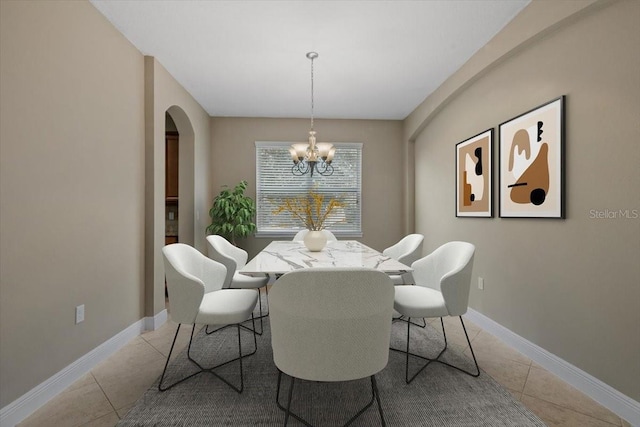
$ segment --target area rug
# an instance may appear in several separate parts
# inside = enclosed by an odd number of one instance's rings
[[[475,378],[440,364],[432,363],[409,386],[404,382],[405,362],[403,353],[390,352],[388,366],[376,376],[387,426],[469,426],[545,426],[543,422],[484,372]],[[257,354],[244,359],[245,378],[243,394],[238,394],[210,373],[202,373],[164,392],[159,392],[156,383],[143,396],[117,426],[272,426],[284,424],[284,413],[276,405],[275,400],[278,374],[274,364],[270,342],[269,322],[266,317],[264,334],[258,338]],[[341,426],[369,401],[371,394],[370,380],[364,379],[345,383],[325,383],[296,381],[292,409],[315,426]],[[202,330],[194,340],[191,355],[205,366],[211,366],[237,356],[237,333],[234,327],[208,337]],[[424,328],[412,328],[412,348],[424,348],[427,355],[436,353],[442,344],[441,333],[428,326]],[[167,382],[195,371],[193,364],[186,359],[186,350],[172,361]],[[354,422],[353,426],[374,426],[382,425],[375,402],[363,415]],[[402,347],[407,329],[401,322],[395,322],[392,331],[392,346]],[[239,383],[238,364],[234,362],[216,371],[233,383]],[[450,348],[444,353],[445,360],[471,368],[473,362]],[[243,352],[252,349],[253,341],[250,332],[242,331]],[[283,376],[282,402],[286,398],[289,381],[288,377]],[[289,425],[296,426],[303,425],[294,419],[289,419]]]

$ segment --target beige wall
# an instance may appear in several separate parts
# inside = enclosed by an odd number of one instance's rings
[[[426,234],[425,251],[430,251],[447,240],[461,239],[477,245],[473,284],[479,276],[485,278],[485,291],[472,287],[470,306],[525,338],[585,371],[635,400],[640,401],[640,335],[637,329],[640,322],[640,218],[594,219],[592,210],[640,210],[640,144],[640,58],[639,1],[615,2],[577,3],[578,14],[518,47],[499,62],[485,65],[488,69],[481,68],[441,99],[442,105],[427,102],[406,123],[405,134],[415,136],[415,213],[416,231]],[[455,144],[560,95],[566,95],[566,196],[567,216],[566,220],[532,219],[482,219],[456,218],[454,214],[455,173],[454,161]],[[522,14],[537,20],[548,6],[550,2],[533,2]],[[505,32],[523,31],[524,39],[531,36],[531,27],[520,15],[519,27],[506,27]],[[493,195],[498,196],[498,183],[496,178]]]
[[[367,245],[381,250],[401,239],[403,230],[402,201],[402,178],[404,174],[402,167],[402,123],[398,121],[364,120],[314,120],[319,141],[334,142],[363,142],[362,208],[363,236],[360,240]],[[212,190],[209,204],[224,184],[233,186],[243,179],[249,182],[248,194],[255,198],[256,185],[255,156],[255,141],[305,141],[308,135],[309,119],[211,118],[212,153],[211,174]],[[250,238],[239,244],[247,249],[250,255],[254,255],[270,242],[272,238]],[[295,177],[290,179],[309,179],[309,177]],[[230,161],[234,162],[233,167],[229,167]]]
[[[143,317],[156,315],[165,308],[163,271],[161,249],[164,244],[165,111],[171,114],[180,133],[180,239],[203,250],[210,192],[210,117],[154,58],[142,56],[89,2],[65,1],[1,2],[1,140],[0,340],[0,408],[8,404]],[[84,303],[86,320],[78,325],[74,325],[75,307]]]
[[[143,56],[87,2],[1,1],[0,6],[0,201],[0,408],[6,405],[141,318],[143,314],[144,124]],[[85,304],[85,322],[74,325],[75,306]]]

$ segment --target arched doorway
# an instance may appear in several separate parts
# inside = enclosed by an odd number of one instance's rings
[[[194,132],[191,122],[183,109],[175,105],[167,109],[165,113],[164,139],[165,145],[165,181],[157,185],[164,185],[165,194],[164,201],[164,237],[157,239],[165,245],[178,242],[194,246]],[[163,297],[167,297],[166,288],[154,286],[154,292],[162,292]]]
[[[183,109],[175,105],[166,110],[166,116],[172,120],[171,131],[177,133],[178,137],[178,161],[177,163],[178,175],[177,179],[178,185],[177,191],[178,197],[177,233],[179,242],[194,246],[194,131],[191,122]],[[165,132],[167,129],[167,124],[165,124]]]
[[[166,111],[165,116],[165,245],[179,242],[179,224],[178,220],[180,211],[179,190],[179,133],[175,124],[170,114]]]

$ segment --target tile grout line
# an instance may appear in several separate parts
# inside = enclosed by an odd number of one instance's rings
[[[619,426],[622,424],[613,424],[610,422],[576,410],[547,400],[539,397],[530,395],[525,395],[527,396],[541,401],[560,409],[574,413],[597,421],[602,423],[606,423],[608,425],[615,426]]]
[[[109,398],[106,392],[98,380],[93,373],[93,370],[90,372],[94,379],[97,384],[100,388],[105,397],[113,409],[116,416],[120,419],[122,419],[118,413],[118,410]],[[157,348],[150,343],[141,335],[138,337],[141,338],[146,345],[147,345],[161,356],[164,358],[166,358]],[[141,396],[144,395],[144,391]],[[136,401],[140,398],[138,397]]]
[[[533,361],[530,360],[530,361],[523,387],[521,394],[521,397],[525,396],[525,390],[531,373],[532,365]]]
[[[151,343],[145,339],[145,338],[141,336],[144,341],[159,354],[164,358],[168,358],[162,352]]]
[[[536,396],[525,393],[526,385],[529,379],[529,376],[533,368],[533,362],[532,362],[527,373],[527,377],[525,381],[525,385],[522,392],[522,396],[530,397],[536,399],[540,400],[546,403],[565,410],[588,417],[592,419],[612,425],[617,425],[611,423],[608,421],[594,416],[566,406],[557,403],[540,396]],[[622,427],[622,420],[619,416],[619,422],[618,427]],[[547,371],[543,368],[535,368],[540,369]],[[531,408],[528,409],[532,410]]]
[[[94,379],[94,380],[107,400],[115,413],[118,417],[120,420],[120,417],[117,412],[117,410],[109,398],[107,394],[102,386],[93,373],[93,371],[90,371],[90,373]],[[92,421],[96,419],[98,418],[91,420]]]
[[[541,397],[530,395],[525,393],[526,386],[530,375],[533,368],[533,360],[530,359],[529,361],[527,373],[521,394],[521,401],[523,404],[522,399],[524,397],[531,397],[537,399],[561,409],[573,412],[573,413],[588,417],[592,419],[612,425],[616,425],[609,422],[609,421],[601,419],[574,409],[556,403],[548,400]],[[481,328],[472,341],[473,342],[484,330]],[[619,416],[619,427],[623,426],[622,420]],[[511,360],[513,362],[519,363],[521,362],[507,358],[507,360]],[[497,379],[487,373],[489,376],[499,383]],[[537,368],[540,369],[545,370],[547,369],[541,368]],[[528,408],[528,409],[533,411],[532,408]],[[526,403],[524,407],[527,407]]]

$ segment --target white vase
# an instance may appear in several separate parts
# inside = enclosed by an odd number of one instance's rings
[[[317,231],[309,230],[304,237],[303,241],[308,250],[313,252],[317,252],[322,250],[325,246],[327,242],[326,234],[322,231]]]

